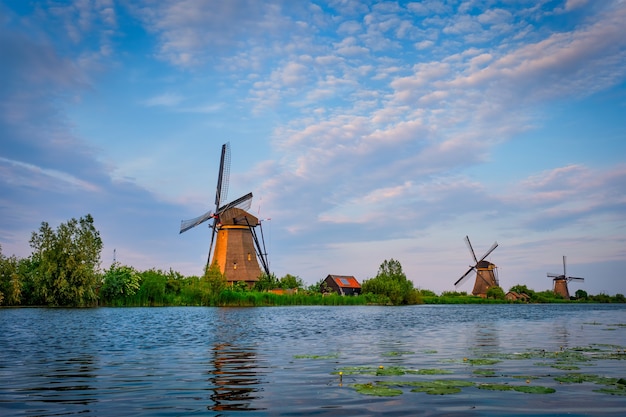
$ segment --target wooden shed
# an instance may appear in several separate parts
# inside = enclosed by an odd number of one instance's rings
[[[328,275],[324,280],[322,285],[325,284],[330,290],[335,292],[341,295],[359,295],[361,292],[361,286],[354,276],[336,275]]]
[[[511,291],[510,291],[505,295],[505,299],[509,301],[518,301],[529,302],[530,298],[527,294],[523,293],[519,293]]]

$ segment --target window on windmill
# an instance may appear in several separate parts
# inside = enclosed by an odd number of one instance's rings
[[[237,263],[235,262],[234,261],[233,268],[234,269],[236,270],[237,268]]]
[[[251,259],[251,255],[249,252],[247,256],[248,256],[248,261],[252,260]]]

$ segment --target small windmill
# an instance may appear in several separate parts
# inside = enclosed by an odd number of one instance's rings
[[[262,232],[260,241],[255,228],[262,225],[257,218],[246,211],[250,208],[253,195],[249,193],[229,203],[222,205],[223,201],[227,198],[230,170],[230,145],[227,143],[222,146],[215,200],[215,208],[193,219],[182,221],[179,233],[183,233],[211,219],[211,242],[207,259],[207,268],[216,262],[220,269],[225,276],[228,282],[246,281],[249,285],[258,280],[261,273],[258,260],[262,263],[264,271],[269,275],[269,269]],[[212,256],[214,241],[215,249]]]
[[[472,294],[477,296],[486,297],[487,291],[490,287],[499,286],[499,283],[497,275],[497,268],[495,264],[485,260],[496,248],[499,244],[495,242],[479,261],[476,256],[468,236],[466,236],[465,239],[466,243],[475,262],[474,266],[470,266],[466,273],[454,283],[455,287],[459,285],[466,280],[469,275],[472,271],[476,271],[476,278]]]
[[[548,273],[546,277],[553,278],[554,286],[553,292],[560,295],[565,299],[568,300],[570,299],[568,288],[568,282],[573,281],[584,281],[584,278],[567,276],[566,269],[566,256],[563,256],[563,274],[559,275],[559,274]]]

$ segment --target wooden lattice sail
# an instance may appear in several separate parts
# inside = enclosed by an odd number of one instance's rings
[[[255,228],[262,226],[257,218],[246,211],[250,208],[253,195],[249,193],[229,203],[222,205],[227,196],[230,168],[230,147],[227,142],[222,148],[215,200],[215,208],[195,218],[181,222],[180,234],[211,219],[213,223],[209,226],[212,230],[211,242],[207,259],[207,268],[213,264],[217,264],[229,283],[243,281],[250,285],[257,281],[261,274],[260,261],[266,274],[270,275],[262,232],[260,240],[257,236]],[[214,252],[212,256],[214,242],[216,243]]]
[[[476,256],[468,236],[466,236],[465,239],[466,243],[475,262],[475,264],[470,266],[466,273],[457,280],[454,285],[458,286],[466,280],[472,271],[476,272],[475,282],[472,294],[476,296],[485,297],[487,296],[487,291],[492,287],[499,286],[499,282],[497,274],[497,268],[495,264],[485,260],[496,248],[498,244],[496,241],[480,260]]]

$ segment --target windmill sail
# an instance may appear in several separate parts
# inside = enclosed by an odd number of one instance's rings
[[[202,215],[192,219],[186,220],[181,221],[181,225],[179,234],[184,232],[188,230],[201,224],[207,220],[213,217],[214,213],[212,209]]]

